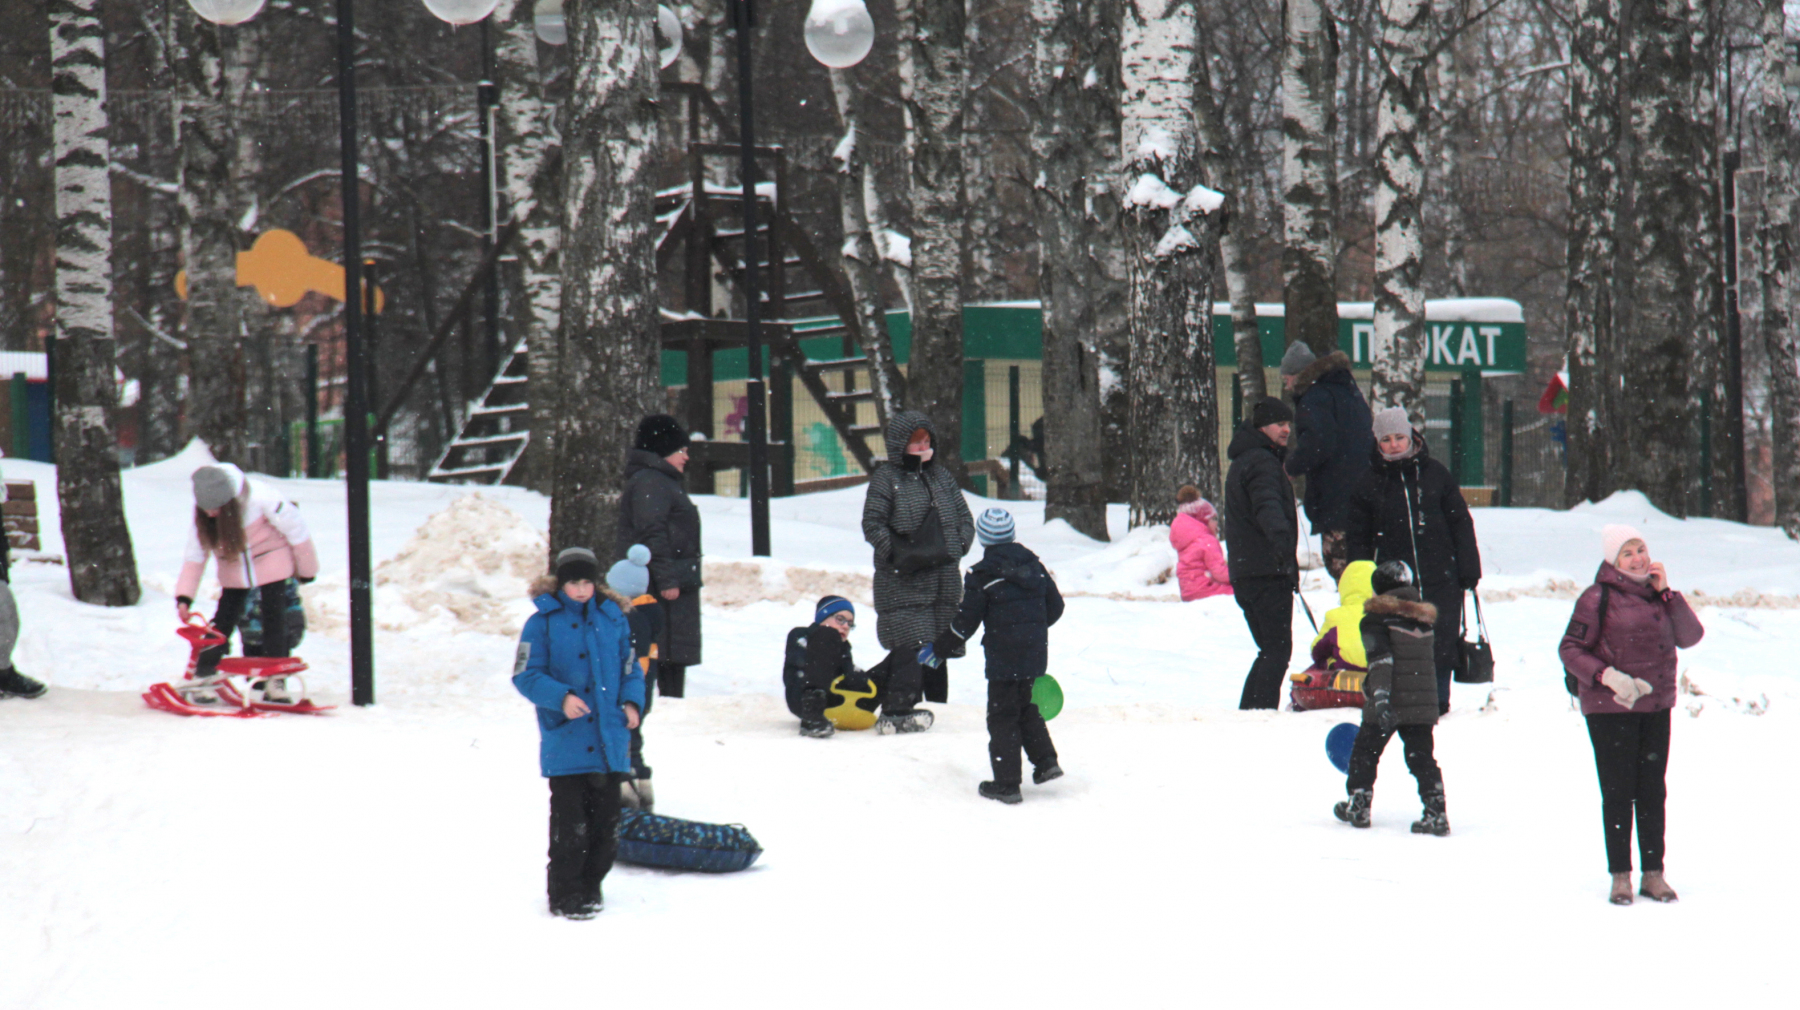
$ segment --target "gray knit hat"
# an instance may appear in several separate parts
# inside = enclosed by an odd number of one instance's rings
[[[1279,374],[1283,376],[1297,375],[1316,361],[1316,356],[1306,343],[1299,341],[1295,341],[1290,345],[1282,359],[1279,368]]]
[[[558,585],[580,580],[597,581],[600,571],[597,557],[591,550],[581,547],[571,547],[560,552],[556,557],[554,569]]]
[[[1390,406],[1376,413],[1372,420],[1372,429],[1374,437],[1378,440],[1388,435],[1409,434],[1414,430],[1404,408],[1397,406]]]
[[[1015,538],[1015,522],[1010,512],[1002,508],[995,507],[985,510],[976,520],[976,531],[979,542],[985,546],[989,546],[1012,542]]]
[[[196,506],[207,511],[219,509],[238,495],[242,484],[242,472],[229,464],[205,465],[193,472],[192,481]]]
[[[651,558],[651,552],[645,544],[632,545],[625,557],[614,564],[607,572],[606,581],[609,587],[629,599],[634,599],[647,591],[649,583],[648,564]]]

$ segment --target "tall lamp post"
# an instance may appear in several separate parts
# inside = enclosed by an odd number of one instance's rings
[[[358,139],[356,115],[354,0],[336,0],[337,30],[337,81],[339,94],[342,222],[342,256],[344,275],[344,324],[347,372],[345,418],[351,653],[352,702],[361,707],[375,702],[369,521],[369,484],[370,428],[367,365],[362,336],[362,265],[360,242]],[[187,0],[197,15],[219,25],[235,25],[249,20],[262,10],[266,0]],[[423,0],[432,14],[452,24],[475,23],[490,14],[499,0]]]

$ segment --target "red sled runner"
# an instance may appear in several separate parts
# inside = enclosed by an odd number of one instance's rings
[[[229,639],[201,617],[194,616],[176,632],[190,643],[190,657],[181,682],[155,684],[141,696],[151,708],[183,716],[219,716],[251,718],[277,712],[320,714],[335,706],[320,706],[305,697],[304,680],[298,674],[309,666],[299,657],[230,657],[221,659],[213,676],[195,678],[202,651],[226,643]],[[298,688],[295,694],[282,700],[272,700],[271,682],[285,686],[291,681]]]
[[[1353,670],[1330,671],[1315,666],[1290,675],[1290,703],[1292,711],[1306,711],[1333,708],[1362,708],[1366,702],[1360,686],[1365,675],[1365,671]]]

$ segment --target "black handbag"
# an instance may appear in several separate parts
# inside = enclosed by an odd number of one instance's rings
[[[1471,593],[1477,618],[1478,637],[1476,641],[1468,641],[1467,609],[1463,610],[1461,633],[1462,637],[1453,674],[1454,682],[1474,684],[1491,683],[1494,679],[1494,661],[1488,635],[1482,615],[1478,594]]]
[[[911,534],[893,532],[892,564],[897,572],[904,576],[944,565],[954,560],[944,536],[935,497],[931,490],[929,479],[920,475],[932,502],[918,528]]]
[[[684,590],[700,589],[703,585],[701,570],[701,558],[672,559],[674,587]]]

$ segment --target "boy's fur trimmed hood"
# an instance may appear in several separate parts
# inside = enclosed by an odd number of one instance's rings
[[[1397,616],[1429,626],[1434,625],[1437,617],[1437,610],[1432,603],[1407,599],[1393,595],[1384,594],[1373,596],[1364,603],[1364,612],[1369,615],[1382,616]]]
[[[1296,402],[1320,379],[1331,372],[1341,369],[1348,372],[1352,367],[1351,359],[1345,352],[1338,350],[1318,359],[1297,374],[1291,396]]]
[[[528,590],[528,598],[535,599],[541,596],[555,594],[561,587],[553,573],[540,576],[532,582]],[[633,602],[604,584],[596,585],[597,592],[595,596],[615,602],[623,612],[630,613],[633,609]]]

